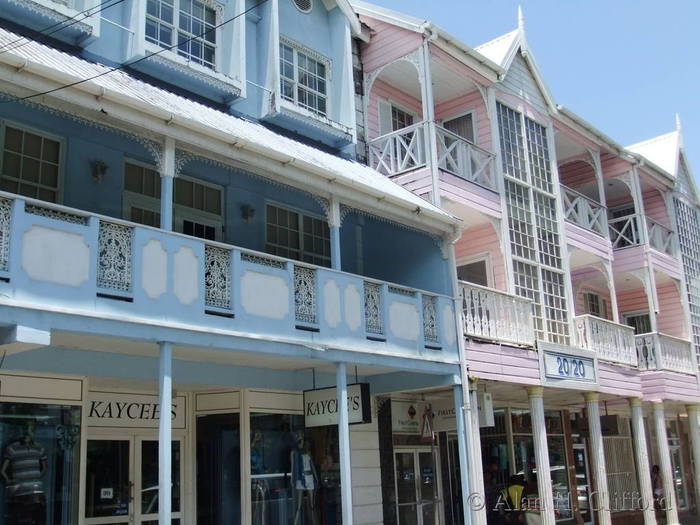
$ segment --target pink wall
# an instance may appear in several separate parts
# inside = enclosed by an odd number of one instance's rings
[[[644,207],[645,215],[662,224],[668,227],[671,223],[666,206],[666,205],[661,193],[655,189],[647,190],[642,194]]]
[[[370,139],[378,137],[380,129],[379,118],[379,99],[383,99],[395,102],[416,114],[418,119],[414,122],[419,122],[422,118],[422,108],[421,101],[378,78],[374,83],[370,91],[367,114],[368,126],[368,136]],[[416,76],[405,80],[408,82],[418,82],[417,72]]]
[[[654,371],[650,372],[645,372],[641,374],[643,394],[645,400],[673,400],[683,402],[697,403],[697,399],[700,394],[697,381],[695,377],[691,375],[668,371]]]
[[[588,285],[583,282],[578,288],[576,296],[575,307],[576,316],[586,314],[586,308],[584,298],[584,293],[596,293],[607,302],[607,318],[612,320],[612,307],[610,299],[610,291],[606,288],[596,287]],[[577,285],[576,281],[574,281],[575,288]]]
[[[576,160],[558,166],[559,177],[561,184],[569,187],[575,189],[580,186],[594,181],[596,180],[595,171],[591,165],[587,162],[582,160]]]
[[[622,314],[643,310],[649,311],[649,305],[647,296],[643,288],[640,283],[640,287],[635,289],[617,292],[617,300],[621,321],[622,323]]]
[[[600,392],[617,396],[632,397],[639,397],[642,392],[642,381],[638,370],[608,363],[600,360],[598,365]]]
[[[493,227],[490,223],[466,229],[463,233],[461,238],[455,245],[455,252],[458,264],[460,263],[460,259],[469,258],[485,252],[489,254],[494,280],[494,288],[504,291],[507,289],[506,282],[505,269],[503,257],[501,253],[499,240]]]
[[[475,90],[470,93],[441,103],[436,105],[435,111],[437,120],[448,119],[453,116],[474,110],[475,132],[476,144],[489,151],[493,150],[491,142],[492,138],[489,119],[484,101],[479,92]]]
[[[359,19],[369,26],[372,32],[370,42],[362,45],[362,52],[363,64],[365,72],[370,72],[410,53],[420,46],[422,42],[422,36],[418,33],[376,20],[362,15]]]
[[[613,258],[613,252],[610,240],[594,232],[567,221],[565,225],[567,239],[567,243],[588,253],[596,254],[596,256],[610,260]]]
[[[539,385],[541,381],[537,352],[530,350],[519,348],[467,341],[466,354],[466,360],[471,374],[479,378],[530,385]]]
[[[616,175],[627,172],[631,169],[632,165],[628,162],[615,155],[607,153],[603,153],[601,156],[601,162],[603,173],[603,175],[607,177]]]
[[[440,187],[442,196],[451,200],[461,203],[482,213],[487,216],[500,219],[502,216],[502,210],[499,195],[476,184],[458,177],[450,173],[440,170]]]
[[[676,285],[672,282],[668,282],[657,286],[657,296],[659,304],[659,313],[657,317],[657,327],[659,332],[678,337],[685,337],[685,317],[680,294]]]

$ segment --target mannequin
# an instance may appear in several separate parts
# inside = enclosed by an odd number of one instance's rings
[[[295,509],[294,525],[299,525],[302,515],[302,505],[307,505],[305,510],[311,518],[311,524],[316,525],[316,511],[315,500],[316,490],[318,486],[318,478],[315,467],[312,460],[311,455],[307,449],[303,432],[297,433],[297,448],[291,451],[291,476],[295,505]],[[307,523],[305,520],[300,523]]]
[[[0,468],[0,474],[5,482],[6,497],[8,502],[9,512],[9,525],[16,523],[39,525],[46,523],[46,503],[42,478],[47,469],[47,459],[45,449],[39,444],[34,441],[35,421],[28,421],[25,427],[24,435],[6,446],[3,453],[3,462]]]

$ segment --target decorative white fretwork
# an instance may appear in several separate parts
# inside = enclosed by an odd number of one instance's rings
[[[382,290],[380,284],[373,283],[365,281],[364,284],[365,306],[365,320],[367,333],[381,335],[384,333],[383,310]]]
[[[100,221],[98,245],[99,243],[97,283],[98,288],[126,292],[132,292],[132,250],[133,228],[127,226]]]
[[[274,268],[283,269],[285,268],[285,262],[283,261],[258,255],[247,253],[241,253],[241,260],[247,262],[254,264],[257,264]]]
[[[310,268],[294,265],[294,286],[295,308],[295,317],[296,321],[305,323],[316,324],[317,320],[316,281],[316,270]]]
[[[74,224],[87,225],[88,221],[87,217],[37,205],[28,205],[25,206],[25,212],[31,214],[46,217],[57,220]]]
[[[438,341],[438,325],[436,303],[436,296],[422,295],[422,302],[423,316],[424,338],[427,341],[437,343]]]
[[[0,199],[0,271],[5,271],[9,270],[10,233],[11,221],[12,201],[8,199]]]
[[[206,245],[205,249],[205,306],[231,310],[231,251],[227,249]]]

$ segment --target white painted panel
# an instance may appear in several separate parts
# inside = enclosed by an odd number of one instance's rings
[[[351,463],[353,468],[372,468],[379,464],[380,461],[379,452],[378,450],[353,450],[351,457]]]
[[[173,285],[174,293],[181,303],[187,305],[191,304],[198,298],[200,286],[199,265],[199,259],[190,247],[182,245],[174,255],[173,266]]]
[[[81,285],[89,279],[90,258],[90,248],[82,235],[34,225],[25,232],[22,239],[21,262],[22,267],[31,279],[41,281],[76,287]]]
[[[392,332],[395,337],[412,341],[417,341],[419,336],[419,328],[420,318],[419,313],[415,305],[404,301],[393,300],[389,307],[389,325]]]
[[[344,307],[345,323],[350,330],[354,332],[358,330],[361,326],[362,316],[362,305],[360,293],[356,285],[350,284],[346,286],[344,293]]]
[[[240,392],[236,391],[229,392],[197,393],[196,395],[195,406],[197,411],[224,410],[236,410],[240,408]]]
[[[167,272],[168,268],[167,253],[159,240],[151,239],[144,246],[142,252],[142,269],[141,274],[142,286],[147,296],[151,299],[157,299],[165,293],[167,288]]]
[[[454,345],[456,341],[456,329],[453,309],[448,305],[444,305],[440,321],[443,331],[443,340],[450,346]]]
[[[289,313],[289,303],[290,293],[288,284],[281,276],[266,274],[246,269],[241,278],[241,303],[246,312],[253,315],[280,320],[285,319]]]
[[[326,323],[332,328],[336,328],[341,323],[341,306],[340,289],[335,279],[329,279],[324,285],[324,315]]]
[[[353,483],[353,500],[355,505],[368,505],[381,504],[382,499],[381,494],[381,485],[375,486],[369,486],[362,484],[363,485]],[[371,479],[380,478],[380,475],[374,474],[369,476]],[[378,468],[374,470],[381,471]],[[367,481],[366,479],[361,481]]]
[[[383,511],[382,506],[377,504],[365,506],[358,504],[353,507],[353,521],[355,525],[366,525],[383,524]]]
[[[303,413],[303,394],[301,393],[270,392],[251,390],[248,395],[249,404],[251,411],[272,410],[280,411],[285,410],[293,411]]]
[[[78,379],[51,378],[20,375],[3,375],[0,375],[0,397],[5,398],[22,398],[29,399],[46,400],[50,402],[73,401],[78,402],[82,400],[82,380]]]

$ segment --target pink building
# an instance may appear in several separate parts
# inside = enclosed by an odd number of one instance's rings
[[[657,518],[671,524],[700,507],[700,460],[698,361],[700,346],[700,202],[685,155],[680,122],[674,132],[625,148],[553,99],[528,46],[522,13],[515,30],[473,49],[431,23],[363,2],[352,3],[366,29],[360,53],[364,76],[363,132],[370,166],[463,221],[463,233],[449,251],[460,281],[465,336],[463,355],[479,417],[472,417],[469,471],[469,491],[488,494],[507,485],[514,475],[535,488],[543,504],[542,523],[655,523]],[[447,431],[432,461],[441,463],[443,483],[432,499],[442,502],[441,523],[492,523],[499,519],[490,507],[462,506],[458,486],[466,481],[451,460],[454,437]],[[382,492],[385,523],[426,523],[421,512],[427,498],[420,490],[385,484]],[[397,457],[382,469],[399,471],[406,468]],[[392,436],[394,448],[406,449],[399,435]]]

